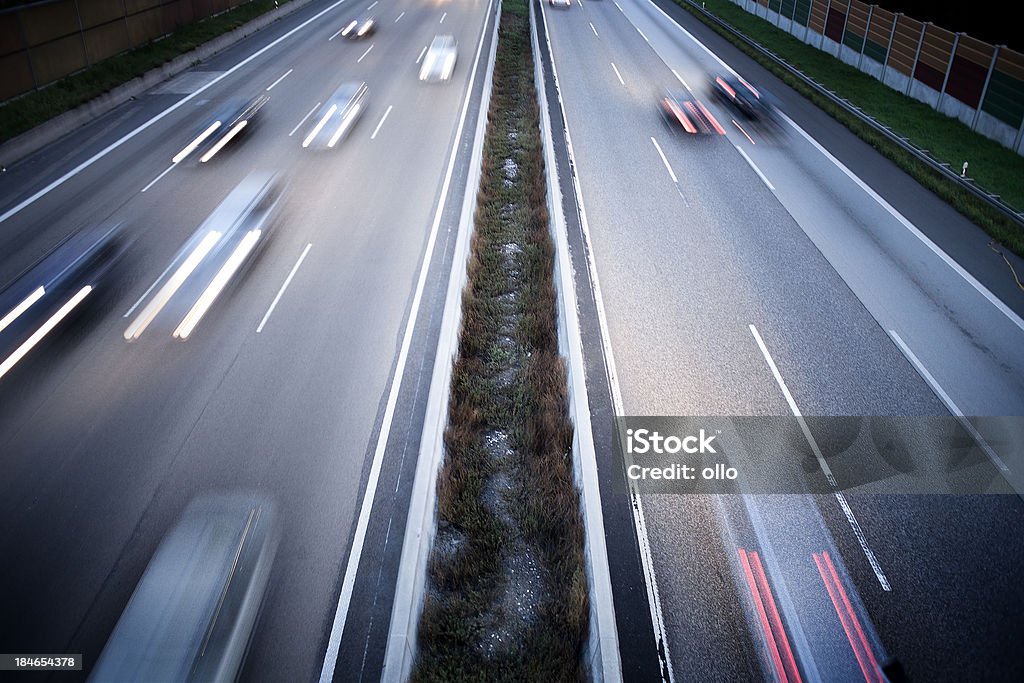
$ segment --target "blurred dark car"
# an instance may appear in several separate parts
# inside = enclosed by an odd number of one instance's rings
[[[190,503],[173,529],[165,536],[144,573],[105,646],[88,680],[94,683],[136,681],[155,683],[166,681],[237,681],[263,602],[279,537],[278,525],[273,504],[256,494],[204,495]]]
[[[353,19],[345,25],[340,34],[343,37],[350,39],[361,39],[372,35],[376,32],[377,24],[375,18],[369,15],[362,15]]]
[[[767,120],[774,117],[774,108],[766,96],[744,80],[732,75],[719,74],[713,76],[710,83],[712,91],[717,97],[751,120]]]
[[[172,158],[172,162],[176,164],[197,156],[200,163],[206,163],[225,147],[228,143],[249,133],[253,130],[259,112],[269,100],[269,96],[262,93],[250,99],[233,98],[222,105],[202,126],[195,131],[189,144]]]
[[[96,290],[102,287],[112,275],[116,266],[130,245],[124,222],[109,222],[78,230],[58,245],[34,265],[18,276],[0,294],[0,378],[4,375],[47,335],[87,302],[96,299]]]
[[[678,125],[687,133],[693,135],[724,134],[724,130],[706,107],[688,92],[679,90],[671,90],[665,92],[661,100],[661,110],[667,121],[674,125]]]

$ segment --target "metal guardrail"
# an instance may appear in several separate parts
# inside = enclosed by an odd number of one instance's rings
[[[1024,229],[1024,212],[1019,211],[1003,200],[1000,196],[989,192],[980,186],[970,177],[962,176],[952,169],[950,165],[931,156],[928,151],[918,147],[866,113],[860,108],[848,100],[838,95],[791,65],[773,52],[767,49],[693,0],[685,0],[686,3],[788,72],[821,95],[863,122],[947,180],[984,202]]]

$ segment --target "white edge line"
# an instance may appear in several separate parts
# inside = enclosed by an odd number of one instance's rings
[[[545,28],[546,43],[563,121],[567,152],[570,160],[571,176],[585,244],[590,280],[594,296],[604,352],[606,369],[614,409],[617,415],[624,415],[623,401],[618,381],[617,369],[595,260],[592,256],[594,252],[580,183],[576,172],[577,166],[565,108],[560,96],[561,91],[546,16],[546,11],[542,4],[541,13]],[[642,501],[636,491],[635,482],[630,482],[631,496],[634,511],[633,520],[638,534],[642,567],[644,571],[644,581],[656,640],[663,650],[663,664],[667,667],[670,683],[674,683],[674,673],[655,570],[648,539]]]
[[[651,140],[661,158],[661,159],[671,178],[674,184],[678,184],[678,180],[674,172],[656,139],[652,135]]]
[[[302,252],[298,260],[295,264],[276,295],[262,320],[256,330],[257,334],[262,332],[263,329],[287,288],[312,247],[312,243],[308,243]]]
[[[384,114],[375,128],[370,137],[371,140],[375,139],[378,133],[388,116],[392,112],[393,105],[389,105],[386,110]]]
[[[649,44],[650,44],[650,40],[648,38],[640,28],[634,25],[637,31],[644,40]]]
[[[884,209],[907,229],[944,262],[1020,329],[1024,332],[1024,320],[956,261],[922,232],[904,216],[826,149],[815,139],[783,112],[778,114],[799,134],[804,138]],[[733,69],[689,32],[675,21],[651,0],[647,1],[667,19],[669,23],[688,37],[731,74],[739,76]]]
[[[586,542],[589,550],[590,586],[596,619],[595,635],[600,644],[601,673],[593,672],[594,678],[609,683],[622,680],[620,645],[616,628],[615,609],[608,559],[608,552],[591,419],[591,405],[588,391],[576,292],[564,210],[553,141],[550,105],[547,98],[541,53],[537,33],[537,9],[531,6],[531,30],[538,101],[541,111],[540,123],[545,160],[547,193],[557,260],[555,274],[559,283],[559,326],[565,333],[565,348],[560,351],[566,355],[572,418],[575,425],[574,457],[578,468],[577,483],[581,490],[581,505],[585,523]],[[561,108],[560,94],[556,83],[556,93]]]
[[[294,134],[305,122],[320,106],[322,102],[318,102],[303,118],[292,130],[289,134],[289,137],[293,136]]]
[[[182,106],[186,103],[231,74],[345,2],[346,0],[337,1],[273,41],[188,95],[111,144],[35,193],[0,215],[0,224],[6,220],[79,173],[123,144]]]
[[[755,325],[749,324],[749,329],[785,398],[817,460],[832,488],[838,488],[835,478],[791,393]],[[868,544],[862,528],[841,491],[833,490],[834,495],[843,511],[862,550],[883,590],[890,591],[891,586],[874,553]]]
[[[743,149],[739,145],[734,145],[737,150],[768,188],[774,193],[775,188],[765,175]]]
[[[176,164],[172,164],[149,183],[146,186],[142,188],[140,192],[145,192],[153,186],[176,166]]]
[[[290,68],[287,72],[280,77],[267,87],[266,90],[268,92],[292,73],[294,69]]]
[[[1006,464],[970,422],[961,410],[895,330],[887,330],[890,336],[904,355],[912,364],[921,376],[959,422],[978,444],[990,459],[1001,471],[1005,473],[1010,471]]]
[[[620,82],[620,84],[624,85],[624,81],[619,71],[614,63],[615,62],[611,62],[611,65],[617,77]]]
[[[422,297],[443,212],[445,207],[457,157],[457,149],[460,144],[482,51],[488,33],[483,30],[472,70],[450,158],[441,190],[441,198],[434,216],[419,273],[417,283],[396,366],[396,373],[392,381],[357,522],[325,656],[319,679],[321,683],[327,683],[332,680],[359,564],[379,476],[402,381]],[[492,3],[487,12],[488,19],[493,13],[491,9]]]

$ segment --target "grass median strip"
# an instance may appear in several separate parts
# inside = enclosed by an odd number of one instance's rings
[[[44,122],[83,104],[163,64],[245,24],[289,0],[254,0],[223,13],[183,27],[169,35],[129,52],[111,57],[38,90],[12,100],[0,106],[0,144]]]
[[[994,141],[972,131],[962,123],[890,88],[876,79],[805,43],[727,0],[705,0],[701,3],[706,10],[823,86],[845,99],[919,148],[926,149],[936,159],[959,169],[964,161],[969,161],[969,174],[982,188],[999,195],[1018,210],[1024,209],[1024,158]],[[685,0],[673,0],[750,56],[796,91],[841,123],[1005,246],[1020,255],[1024,255],[1024,232],[1014,221],[930,168],[858,118],[819,93],[807,84],[704,15],[700,8]]]
[[[550,236],[527,6],[524,0],[507,0],[503,6],[468,275],[458,356],[453,373],[444,463],[438,479],[438,528],[428,568],[428,587],[418,632],[418,654],[412,680],[571,681],[584,679],[582,656],[589,613],[583,550],[583,527],[571,460],[572,427],[568,417],[565,369],[558,348],[553,244]]]

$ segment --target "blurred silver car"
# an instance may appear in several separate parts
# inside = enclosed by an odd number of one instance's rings
[[[261,608],[277,546],[279,534],[273,503],[257,495],[237,493],[201,497],[190,503],[177,524],[162,541],[137,586],[88,679],[94,683],[134,681],[234,681],[238,677]]]
[[[312,120],[312,128],[302,142],[302,147],[332,148],[347,135],[363,112],[368,89],[365,82],[346,82],[341,84],[322,106],[317,114]]]
[[[434,37],[424,56],[419,75],[420,81],[445,81],[450,79],[453,73],[457,55],[457,43],[452,35],[439,35]]]

